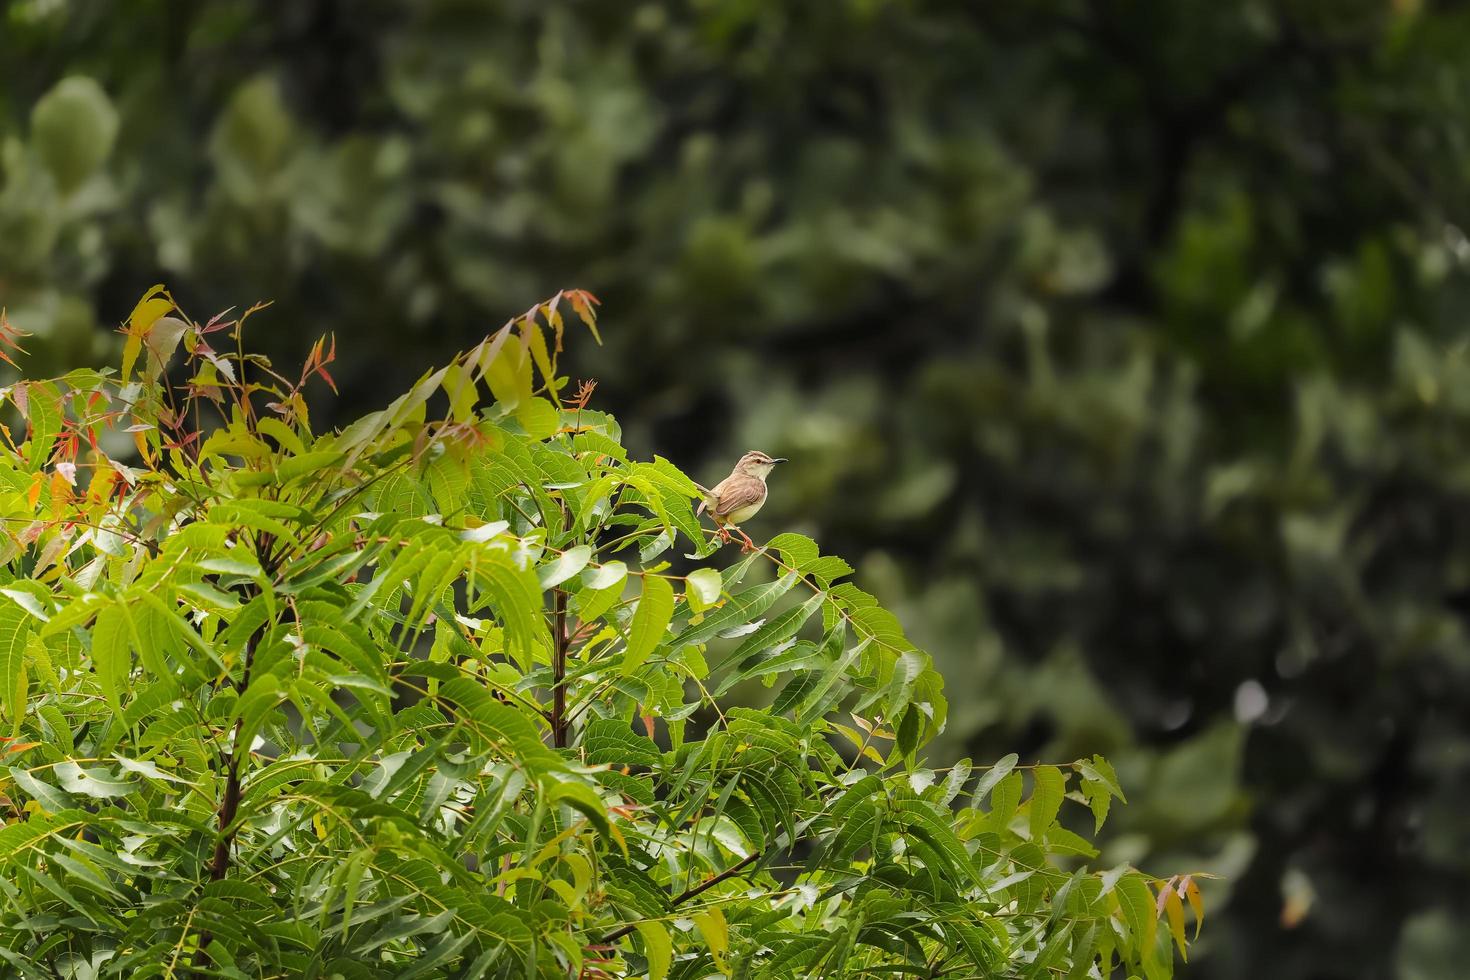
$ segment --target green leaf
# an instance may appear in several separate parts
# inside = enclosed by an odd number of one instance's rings
[[[14,602],[4,602],[0,607],[0,704],[3,704],[5,715],[17,730],[25,713],[27,684],[24,658],[29,637],[36,621],[32,615]]]
[[[18,787],[38,803],[44,811],[55,812],[66,810],[74,806],[75,802],[70,795],[42,780],[27,770],[19,767],[10,767],[8,771]]]
[[[657,575],[645,574],[643,578],[643,591],[634,614],[625,652],[621,666],[622,673],[626,675],[636,671],[665,637],[667,628],[671,620],[674,606],[674,591],[668,579]]]
[[[560,425],[560,413],[555,406],[543,398],[533,397],[520,402],[515,409],[515,417],[529,437],[538,440],[547,439],[557,432]]]
[[[562,802],[572,807],[585,815],[604,839],[613,840],[605,806],[595,790],[580,782],[564,780],[552,782],[542,788],[550,802]]]
[[[991,808],[989,819],[991,830],[997,833],[1005,833],[1019,806],[1022,794],[1022,777],[1020,772],[1011,772],[997,783],[991,791]]]
[[[239,724],[238,744],[248,749],[267,717],[285,698],[285,690],[280,679],[273,674],[263,674],[252,679],[250,685],[240,697],[235,708]]]
[[[1084,778],[1081,783],[1081,789],[1095,818],[1095,832],[1100,831],[1108,815],[1112,796],[1111,792],[1106,784],[1097,780]]]
[[[221,614],[227,614],[238,609],[241,605],[239,597],[235,594],[224,592],[204,582],[180,583],[177,591],[195,602],[197,606],[205,611]]]
[[[124,771],[142,775],[151,779],[179,784],[192,785],[190,781],[161,769],[155,761],[130,759],[120,755],[114,755],[113,758],[117,761]]]
[[[25,386],[26,398],[25,416],[28,422],[29,432],[25,450],[29,471],[34,473],[40,471],[50,458],[57,437],[61,432],[63,420],[60,391],[52,382],[26,382]]]
[[[698,611],[708,608],[717,602],[723,590],[723,581],[719,572],[712,568],[698,568],[686,575],[686,594],[690,599],[691,605]]]
[[[441,682],[438,698],[458,705],[453,713],[465,730],[517,757],[530,768],[541,770],[560,767],[559,758],[545,746],[535,729],[523,714],[508,706],[495,701],[484,687],[464,677],[457,676]]]
[[[1049,851],[1054,854],[1073,855],[1091,858],[1099,853],[1095,847],[1084,838],[1058,824],[1053,824],[1046,832],[1045,838]]]
[[[756,654],[780,645],[795,636],[804,624],[821,606],[826,600],[825,595],[819,593],[801,605],[787,610],[773,619],[766,622],[743,640],[730,656],[731,662],[742,663]]]
[[[1091,760],[1080,760],[1073,764],[1084,778],[1098,781],[1107,787],[1110,793],[1118,798],[1122,802],[1126,803],[1126,798],[1111,764],[1100,755],[1094,755]]]
[[[716,968],[723,973],[727,973],[726,956],[729,950],[729,936],[726,918],[718,906],[710,906],[706,911],[690,916],[702,935],[714,961]]]
[[[285,486],[298,479],[307,478],[319,479],[322,472],[340,464],[344,459],[344,453],[337,450],[323,450],[325,451],[307,452],[292,456],[278,464],[273,471],[276,485]]]
[[[819,546],[810,538],[799,534],[787,532],[778,535],[767,542],[766,547],[779,552],[784,562],[792,569],[800,571],[807,565],[817,560],[819,556]]]
[[[643,942],[645,957],[647,961],[647,980],[664,980],[668,975],[673,956],[673,947],[667,929],[656,920],[639,920],[633,925]]]
[[[508,521],[491,521],[479,525],[473,528],[467,528],[460,531],[461,540],[478,543],[489,541],[507,530],[510,526]]]
[[[626,722],[618,719],[596,719],[589,723],[584,733],[582,741],[587,763],[592,765],[609,764],[616,766],[632,765],[657,766],[661,759],[661,754],[653,741],[646,736],[635,733]]]
[[[128,795],[138,790],[139,784],[133,781],[121,779],[108,770],[100,767],[84,768],[76,763],[68,761],[54,766],[54,772],[65,790],[70,793],[84,795],[98,799],[106,799]]]
[[[722,605],[708,614],[703,621],[684,630],[673,641],[674,648],[705,643],[723,631],[733,626],[746,624],[762,614],[793,586],[799,577],[792,572],[775,581],[750,588],[732,596]]]
[[[971,806],[978,808],[983,802],[987,794],[1014,769],[1019,760],[1017,754],[1009,753],[998,761],[980,777],[973,792]]]
[[[790,647],[784,647],[771,653],[752,656],[735,664],[735,669],[724,677],[714,692],[715,697],[721,696],[737,684],[752,677],[791,672],[799,669],[818,670],[827,666],[828,662],[824,652],[811,643],[802,641]]]
[[[548,589],[561,584],[583,570],[594,553],[589,545],[577,545],[565,551],[553,561],[541,566],[537,571],[539,583],[542,589]]]
[[[609,589],[622,583],[627,578],[627,565],[621,561],[613,561],[602,565],[589,568],[583,573],[582,582],[585,589],[596,591]]]
[[[942,818],[930,804],[916,800],[895,800],[890,805],[892,811],[907,833],[919,836],[939,853],[952,866],[946,870],[949,877],[965,882],[973,882],[975,875],[968,853],[950,826],[947,819]]]
[[[28,581],[20,584],[29,587],[10,587],[0,588],[0,593],[10,598],[43,624],[49,620],[50,614],[46,604],[37,591],[49,596],[49,590],[37,583]]]
[[[1119,880],[1113,893],[1133,943],[1132,947],[1141,957],[1143,952],[1151,947],[1154,941],[1156,923],[1155,898],[1142,875],[1135,871],[1130,870]]]
[[[1048,829],[1055,821],[1065,794],[1065,777],[1059,769],[1053,766],[1038,766],[1032,773],[1034,781],[1033,795],[1030,804],[1030,834],[1033,842],[1044,838]]]
[[[91,631],[91,657],[94,670],[106,701],[115,713],[121,714],[121,695],[131,674],[132,658],[130,639],[132,631],[127,621],[126,607],[116,604],[108,604],[99,611]]]

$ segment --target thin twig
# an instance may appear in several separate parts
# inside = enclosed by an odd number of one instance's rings
[[[756,851],[710,879],[681,893],[671,901],[671,908],[675,908],[690,899],[696,897],[716,885],[737,875],[746,867],[760,858],[762,852]],[[624,926],[606,935],[600,942],[604,945],[611,945],[636,930],[636,922]]]

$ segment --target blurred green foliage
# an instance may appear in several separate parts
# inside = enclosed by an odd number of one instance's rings
[[[100,360],[137,292],[165,278],[196,311],[273,297],[286,311],[269,322],[338,332],[350,412],[568,282],[606,301],[608,348],[571,361],[627,423],[629,444],[716,480],[745,447],[794,457],[752,531],[802,530],[863,561],[857,579],[893,605],[946,673],[953,713],[938,752],[1061,760],[1100,750],[1116,760],[1131,801],[1105,854],[1164,872],[1208,867],[1223,872],[1195,976],[1454,977],[1452,944],[1470,918],[1470,648],[1455,597],[1470,587],[1470,356],[1465,347],[1470,221],[1470,13],[1421,0],[1116,0],[996,4],[910,0],[695,0],[664,4],[346,0],[247,2],[31,0],[1,4],[0,297],[42,361]],[[305,337],[256,338],[300,357]]]

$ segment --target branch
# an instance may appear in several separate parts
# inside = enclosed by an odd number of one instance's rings
[[[241,797],[241,768],[249,752],[249,746],[240,744],[244,724],[242,718],[237,720],[234,730],[234,742],[226,767],[226,781],[218,813],[218,835],[209,869],[209,880],[213,882],[223,880],[229,872],[236,831],[232,826],[236,818]],[[247,641],[241,678],[235,685],[236,691],[242,696],[249,685],[256,650],[266,633],[269,623],[262,623]],[[192,963],[197,975],[202,975],[202,971],[212,963],[209,948],[214,935],[206,929],[202,934]],[[244,590],[247,601],[255,596],[259,590],[253,587]]]
[[[566,659],[570,640],[566,628],[567,593],[558,587],[554,593],[554,618],[553,631],[554,645],[552,706],[550,720],[554,748],[566,747],[568,722],[566,715]]]
[[[739,874],[743,869],[760,858],[762,852],[756,851],[710,879],[681,893],[672,900],[671,907],[675,908],[720,883]],[[636,923],[626,925],[606,935],[600,942],[604,945],[611,945],[636,930]]]

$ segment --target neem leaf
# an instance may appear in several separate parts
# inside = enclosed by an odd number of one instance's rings
[[[761,615],[796,583],[798,576],[794,573],[790,573],[777,580],[747,589],[730,597],[723,605],[708,614],[702,622],[686,629],[675,638],[673,645],[679,647],[704,643],[729,628],[736,626],[744,626]]]
[[[1195,938],[1197,941],[1204,917],[1204,908],[1199,887],[1192,877],[1187,876],[1183,881],[1185,894],[1196,920]]]
[[[656,766],[660,761],[661,755],[655,743],[645,735],[638,734],[624,721],[617,719],[594,719],[586,728],[582,740],[587,762],[592,765],[609,764],[617,766],[630,765]]]
[[[558,585],[582,571],[594,553],[589,545],[577,545],[567,550],[554,560],[538,568],[537,573],[541,588],[548,589]]]
[[[460,536],[462,540],[474,542],[484,542],[490,540],[507,530],[510,525],[506,520],[488,522],[473,528],[468,528],[461,531]]]
[[[635,923],[635,928],[643,942],[647,968],[647,980],[665,980],[672,964],[673,952],[672,943],[667,929],[657,920],[640,920]]]
[[[1172,937],[1184,961],[1189,960],[1184,927],[1183,907],[1178,892],[1172,884],[1166,884],[1163,890],[1162,897],[1164,904],[1164,910]]]
[[[73,798],[66,793],[44,781],[26,769],[18,767],[10,767],[9,772],[18,787],[40,805],[44,811],[55,812],[65,810],[75,805]]]
[[[643,592],[635,610],[621,667],[622,673],[630,674],[643,664],[665,636],[674,608],[674,591],[668,579],[660,575],[646,574],[643,578]]]
[[[1103,825],[1109,812],[1112,795],[1106,784],[1097,780],[1084,778],[1081,783],[1081,789],[1095,818],[1095,832],[1099,831]]]
[[[1153,942],[1156,922],[1155,899],[1142,875],[1130,870],[1118,882],[1114,892],[1119,909],[1134,944],[1133,948],[1141,955]]]
[[[119,779],[115,774],[101,767],[84,768],[75,762],[67,761],[54,766],[54,771],[65,789],[70,793],[86,795],[98,799],[106,799],[130,794],[138,789],[139,784],[132,781]]]
[[[25,651],[35,620],[31,614],[16,603],[4,602],[0,607],[0,702],[4,707],[6,717],[10,719],[17,731],[25,711],[26,695]]]
[[[1001,834],[1006,831],[1019,806],[1022,793],[1022,777],[1020,772],[1011,772],[997,783],[991,793],[990,825],[992,830]]]
[[[588,568],[583,572],[582,581],[584,589],[598,591],[608,589],[622,582],[627,577],[627,567],[624,562],[615,560],[602,565]]]
[[[698,568],[686,575],[687,590],[686,595],[698,610],[712,606],[720,597],[723,587],[723,580],[719,572],[712,568]]]
[[[1089,760],[1079,760],[1072,764],[1085,778],[1095,780],[1104,784],[1112,794],[1126,804],[1126,800],[1120,784],[1111,764],[1100,755],[1095,755]]]
[[[973,792],[971,806],[978,807],[983,803],[985,797],[995,785],[1011,772],[1019,761],[1018,754],[1010,753],[1000,759],[979,779]]]
[[[1053,766],[1038,766],[1033,772],[1034,786],[1032,798],[1030,802],[1030,831],[1032,840],[1041,840],[1057,817],[1065,792],[1065,778],[1061,771]]]
[[[703,936],[716,966],[723,973],[728,973],[725,960],[729,949],[728,927],[725,916],[718,906],[711,905],[705,912],[690,916]]]

